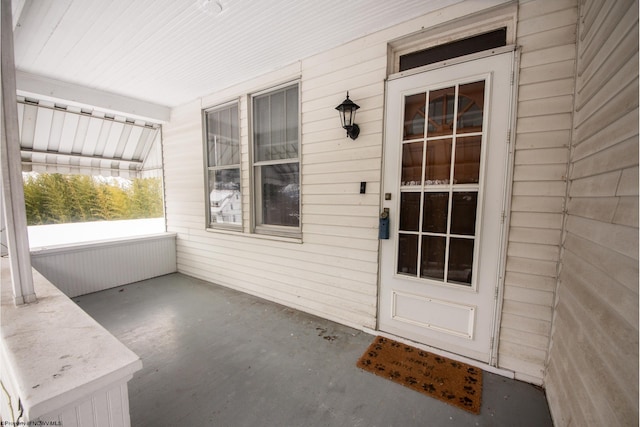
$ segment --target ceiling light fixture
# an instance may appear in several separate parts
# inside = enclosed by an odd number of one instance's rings
[[[199,9],[204,13],[211,16],[216,16],[221,13],[223,9],[222,5],[219,1],[215,0],[196,0],[196,4]]]

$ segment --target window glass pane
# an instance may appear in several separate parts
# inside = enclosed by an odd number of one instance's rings
[[[445,255],[446,241],[446,237],[428,236],[423,236],[422,243],[421,276],[435,279],[444,280],[444,275]]]
[[[429,93],[428,129],[427,136],[429,137],[447,135],[453,134],[453,126],[455,98],[455,87],[451,87],[435,91]]]
[[[209,167],[234,165],[240,163],[239,146],[238,117],[238,109],[236,104],[234,106],[220,110],[206,113],[207,145]]]
[[[450,231],[452,234],[467,235],[475,235],[476,212],[477,202],[477,192],[454,192],[452,202],[451,228]]]
[[[415,276],[417,275],[417,264],[418,236],[399,233],[398,240],[399,240],[398,259],[398,273]]]
[[[278,92],[270,96],[270,153],[268,158],[263,160],[273,160],[286,158],[285,131],[286,131],[285,118],[285,103],[284,105],[285,96],[285,92]]]
[[[298,106],[298,90],[297,86],[254,98],[254,137],[256,162],[298,158],[298,125],[299,121]]]
[[[450,175],[451,163],[452,139],[446,139],[444,140],[433,140],[427,142],[426,158],[425,183],[427,185],[440,185],[449,183]]]
[[[262,166],[258,166],[256,172],[260,175],[262,203],[262,224],[299,227],[299,168],[298,163],[287,163],[285,164]]]
[[[481,136],[472,136],[474,137],[457,138],[456,143],[454,173],[454,184],[466,184],[471,183],[476,184],[479,182],[479,178],[481,151]]]
[[[204,123],[206,133],[207,169],[208,184],[206,190],[208,194],[209,205],[208,210],[208,225],[223,224],[242,225],[242,210],[240,176],[240,156],[238,118],[238,104],[213,110],[206,111]]]
[[[404,132],[403,139],[405,140],[419,138],[424,138],[425,111],[426,93],[416,94],[405,98],[404,121]]]
[[[457,115],[458,119],[457,128],[457,133],[480,132],[482,131],[484,101],[484,81],[481,81],[473,83],[460,85],[459,90],[458,110]]]
[[[271,136],[270,129],[270,111],[269,96],[262,96],[264,97],[259,97],[254,100],[254,133],[255,155],[257,161],[271,160],[270,149]]]
[[[419,227],[420,201],[420,193],[414,192],[403,192],[401,195],[400,220],[399,224],[400,230],[407,231],[418,231]]]
[[[403,144],[402,151],[402,174],[401,181],[403,186],[412,185],[422,185],[422,179],[423,145],[422,142]]]
[[[218,127],[219,121],[219,112],[207,112],[206,115],[207,142],[208,164],[210,166],[217,166],[217,144],[219,137],[219,131]]]
[[[230,122],[229,126],[230,130],[230,134],[229,138],[234,142],[232,151],[231,156],[231,160],[229,164],[240,164],[240,155],[239,132],[239,127],[238,106],[236,105],[230,109]]]
[[[469,239],[451,238],[449,250],[448,277],[447,276],[448,282],[456,282],[470,285],[472,281],[473,253],[474,247],[474,239]]]
[[[300,226],[299,162],[296,161],[299,155],[299,104],[298,85],[292,86],[254,97],[252,106],[253,112],[254,176],[256,225],[266,225],[296,227]],[[283,231],[273,231],[263,228],[259,232],[280,233]]]
[[[209,187],[210,191],[209,198],[209,202],[210,224],[241,224],[242,220],[242,209],[240,178],[240,168],[230,168],[232,169],[209,170],[208,175]]]
[[[429,192],[424,194],[423,225],[423,232],[442,233],[446,233],[447,226],[448,206],[449,194],[445,192],[439,192],[433,193]]]
[[[298,140],[299,136],[298,123],[298,111],[299,107],[298,102],[298,89],[297,86],[287,90],[286,93],[286,158],[298,158]]]

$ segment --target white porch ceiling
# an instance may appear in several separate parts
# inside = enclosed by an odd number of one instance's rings
[[[202,7],[203,0],[14,0],[14,8],[17,12],[14,36],[16,67],[21,74],[45,78],[73,84],[94,92],[101,91],[168,107],[176,106],[287,65],[301,59],[462,0],[252,0],[212,0],[213,10],[220,4],[222,11],[216,14]]]

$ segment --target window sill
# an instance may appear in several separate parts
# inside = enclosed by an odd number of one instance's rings
[[[228,224],[220,223],[216,225],[210,225],[206,226],[206,230],[211,231],[224,231],[229,232],[233,234],[241,233],[243,232],[243,228],[241,224]]]
[[[206,228],[205,231],[212,233],[217,233],[221,234],[237,236],[246,238],[250,238],[283,242],[301,244],[303,243],[302,236],[301,234],[289,236],[276,235],[270,234],[266,234],[258,232],[250,233],[246,233],[239,230],[236,231],[228,229],[216,228]]]

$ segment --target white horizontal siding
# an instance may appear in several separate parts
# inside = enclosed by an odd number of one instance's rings
[[[375,328],[376,321],[378,253],[377,220],[379,214],[385,79],[388,71],[388,42],[450,20],[501,3],[497,2],[465,2],[370,35],[247,82],[234,86],[174,109],[170,123],[163,128],[168,231],[177,232],[178,271],[250,293],[356,327]],[[512,195],[498,366],[515,371],[518,378],[539,384],[543,382],[553,318],[553,310],[566,199],[569,152],[572,136],[576,59],[576,29],[578,14],[576,0],[546,1],[538,0],[520,2],[516,42],[521,48]],[[251,234],[250,214],[252,189],[250,180],[248,95],[290,81],[300,81],[302,136],[301,147],[302,241],[286,241]],[[242,232],[205,231],[204,182],[201,109],[236,99],[240,102],[243,215]],[[357,141],[347,138],[334,109],[343,99],[348,89],[351,98],[361,106],[356,119],[362,130]],[[631,192],[639,171],[631,163],[617,175],[621,192]],[[619,199],[615,215],[620,224],[634,221],[633,199]],[[586,159],[577,169],[589,170],[596,161]],[[612,148],[622,159],[632,141],[624,147]],[[587,136],[587,144],[597,145],[595,132]],[[367,194],[359,194],[360,182],[367,182]],[[595,186],[592,181],[584,181],[585,191]],[[628,113],[622,119],[631,124],[633,116]],[[618,131],[621,136],[634,137],[627,132]]]
[[[205,224],[204,174],[203,169],[204,165],[202,139],[201,114],[200,105],[197,101],[178,109],[173,109],[170,123],[163,127],[163,150],[165,181],[165,191],[167,226],[167,231],[181,233],[191,228],[198,229],[204,228]],[[186,212],[182,207],[188,205],[201,207]],[[176,269],[180,270],[179,261]]]
[[[540,384],[543,380],[553,317],[553,308],[565,204],[567,166],[571,136],[576,48],[577,5],[575,0],[550,1],[520,1],[517,32],[517,42],[521,49],[514,166],[511,211],[499,353],[499,366],[515,371],[517,378]]]
[[[205,218],[201,136],[199,111],[194,111],[194,105],[186,106],[188,120],[198,125],[176,124],[181,130],[172,135],[173,121],[165,135],[166,180],[173,184],[166,187],[168,203],[167,215],[169,230],[186,230],[178,236],[178,267],[179,271],[358,327],[375,327],[377,283],[377,225],[381,154],[380,141],[369,141],[364,151],[359,151],[346,139],[335,112],[327,118],[322,110],[305,112],[306,98],[304,77],[301,84],[302,124],[302,219],[303,243],[284,242],[251,235],[249,225],[250,191],[248,154],[243,156],[244,233],[204,232]],[[376,126],[369,126],[369,137],[364,130],[357,142],[373,138],[377,129],[381,130],[382,109],[377,105],[368,120]],[[241,112],[243,155],[247,145],[247,101],[243,98]],[[346,89],[340,89],[336,95],[325,101],[333,107],[343,100]],[[184,143],[190,146],[189,153],[200,152],[189,159],[172,155],[183,150]],[[255,86],[239,88],[234,97],[262,89],[257,82]],[[363,107],[359,112],[359,123],[367,123],[367,108],[365,102],[357,98]],[[382,87],[383,71],[378,71],[371,84]],[[359,195],[359,182],[369,180],[367,194]],[[320,146],[323,139],[332,141],[337,147],[333,151]],[[378,55],[374,60],[380,63],[379,70],[386,66],[386,57]],[[313,100],[321,102],[319,93],[310,89]],[[185,205],[170,208],[172,200]],[[217,100],[209,98],[206,102],[213,105]],[[314,147],[307,153],[307,141]],[[308,135],[320,135],[316,140]]]
[[[168,231],[177,232],[177,263],[179,271],[266,298],[353,326],[374,328],[376,324],[378,249],[377,231],[380,200],[385,79],[387,74],[388,41],[502,2],[498,0],[487,4],[456,5],[367,36],[318,55],[303,59],[289,66],[173,109],[171,120],[163,129]],[[300,81],[301,121],[301,166],[302,242],[291,242],[251,234],[250,214],[252,189],[250,180],[248,95],[282,83],[296,80]],[[205,231],[204,182],[201,109],[234,100],[240,101],[241,178],[243,197],[243,232]],[[347,92],[361,106],[356,119],[362,132],[356,141],[347,138],[334,109],[344,98]],[[366,194],[359,194],[361,181],[367,183]]]
[[[376,316],[378,254],[377,221],[380,198],[383,105],[387,60],[386,44],[377,42],[361,50],[362,40],[301,62],[289,67],[176,109],[171,122],[164,128],[168,230],[178,231],[178,271],[241,290],[353,326],[374,328]],[[249,209],[251,204],[247,94],[300,78],[302,136],[301,151],[302,243],[284,242],[251,234]],[[203,231],[205,221],[200,108],[240,98],[243,207],[245,213],[242,233]],[[358,111],[357,122],[362,128],[357,142],[347,138],[334,109],[345,97],[347,89],[362,108]],[[359,194],[361,181],[367,182],[367,194]],[[171,207],[172,202],[185,205]]]
[[[638,41],[638,1],[599,1],[581,2],[573,144],[571,154],[570,189],[552,342],[545,381],[551,410],[556,425],[638,425]]]

